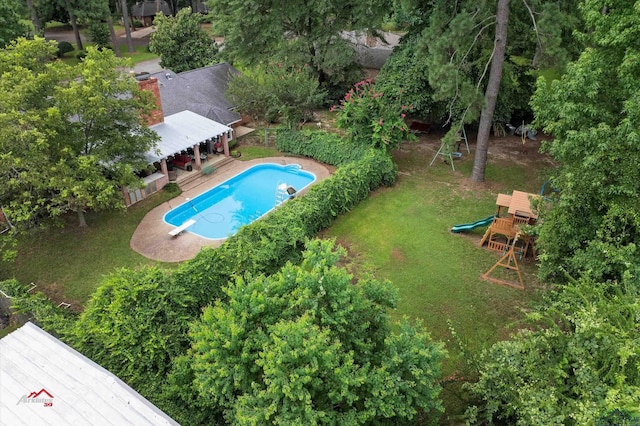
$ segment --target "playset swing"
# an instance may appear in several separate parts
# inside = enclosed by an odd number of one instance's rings
[[[516,243],[521,233],[518,232],[504,255],[486,272],[482,275],[482,279],[498,284],[507,286],[521,290],[525,290],[523,279],[515,252]],[[507,270],[516,271],[518,280],[517,282],[500,278],[492,277],[491,274],[497,267],[501,267]]]
[[[457,144],[456,151],[453,151],[452,146],[453,145],[443,140],[441,141],[441,145],[432,160],[430,164],[431,167],[439,155],[443,157],[445,162],[448,160],[451,165],[453,171],[455,171],[454,161],[453,163],[454,158],[461,158],[462,156],[460,149],[463,140],[464,142],[468,153],[470,153],[470,150],[466,133],[464,126],[465,125],[461,125],[461,130],[456,133],[456,138],[453,144]]]

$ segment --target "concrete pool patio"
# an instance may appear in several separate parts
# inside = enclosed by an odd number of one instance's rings
[[[130,243],[132,249],[150,259],[165,262],[178,262],[193,259],[203,247],[219,247],[225,240],[209,240],[185,231],[174,237],[168,234],[175,227],[164,222],[163,217],[168,211],[190,199],[227,180],[256,164],[271,163],[284,165],[293,164],[299,164],[305,170],[315,174],[316,178],[314,184],[330,176],[331,172],[328,167],[311,159],[296,157],[270,157],[245,161],[235,160],[209,175],[202,175],[197,180],[186,185],[180,195],[158,206],[145,215],[133,234]],[[301,191],[302,196],[305,191]]]

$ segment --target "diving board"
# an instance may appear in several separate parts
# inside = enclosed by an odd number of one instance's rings
[[[178,235],[189,227],[196,223],[197,222],[193,219],[189,219],[191,220],[186,221],[181,225],[180,226],[175,228],[168,233],[173,237]]]

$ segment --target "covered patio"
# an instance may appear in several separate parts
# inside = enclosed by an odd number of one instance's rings
[[[150,163],[160,163],[160,172],[170,180],[169,171],[172,159],[186,168],[185,162],[189,162],[197,172],[202,170],[202,163],[208,155],[221,149],[226,157],[230,156],[229,141],[233,139],[233,129],[187,110],[164,117],[164,121],[149,127],[159,135],[160,140],[156,148],[146,153],[146,157]],[[186,160],[184,156],[189,156],[191,160]]]

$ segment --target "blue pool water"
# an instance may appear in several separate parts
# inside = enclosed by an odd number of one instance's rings
[[[197,222],[189,227],[186,231],[208,239],[224,239],[236,233],[241,226],[248,224],[266,214],[288,196],[282,192],[282,188],[290,186],[300,191],[316,180],[315,174],[302,170],[298,164],[284,165],[266,163],[254,166],[226,181],[169,211],[164,215],[164,222],[177,227],[191,219]]]

